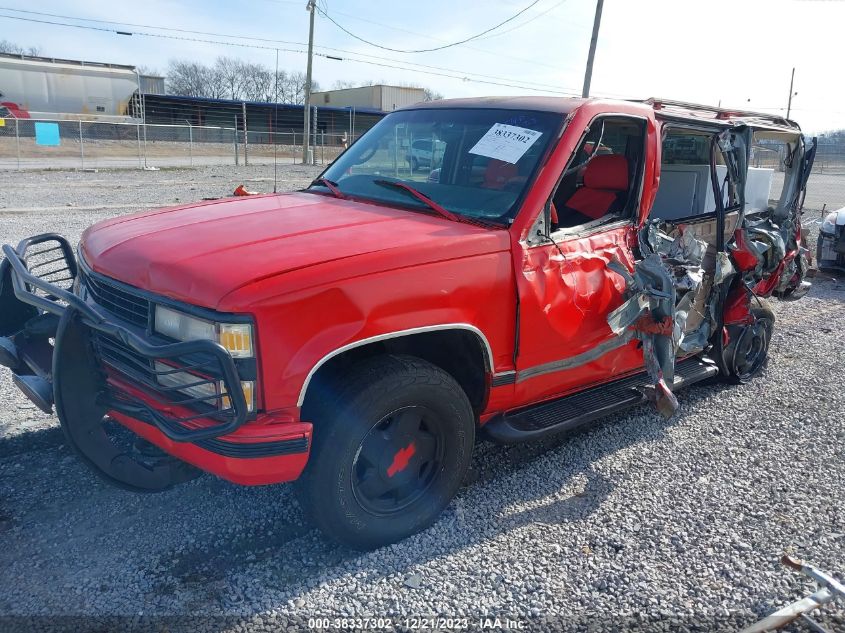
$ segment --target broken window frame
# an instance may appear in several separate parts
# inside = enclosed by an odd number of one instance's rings
[[[784,178],[780,193],[776,198],[771,197],[770,201],[777,200],[777,204],[773,206],[772,220],[781,221],[788,216],[794,207],[801,208],[803,204],[803,198],[806,192],[806,177],[809,171],[807,164],[808,160],[811,168],[815,153],[816,138],[807,139],[800,130],[789,131],[775,130],[767,128],[754,128],[752,132],[751,144],[756,144],[758,140],[781,140],[789,150],[790,157],[789,161],[783,161]]]
[[[547,199],[540,214],[528,234],[527,243],[530,247],[548,245],[550,241],[557,243],[573,238],[581,237],[637,223],[642,200],[645,172],[645,165],[648,149],[648,117],[622,113],[608,113],[600,113],[590,121],[589,125],[585,127],[572,154],[557,179],[551,193]],[[608,221],[602,218],[573,227],[562,227],[551,233],[551,204],[563,180],[574,166],[574,162],[581,148],[589,135],[598,123],[604,124],[605,119],[624,119],[642,125],[642,145],[639,163],[635,175],[635,186],[630,188],[625,210],[627,216]]]
[[[661,125],[660,152],[658,159],[662,169],[663,163],[663,146],[669,133],[673,130],[696,132],[709,135],[708,162],[710,187],[714,196],[714,210],[692,215],[669,219],[660,218],[663,222],[674,225],[694,223],[698,220],[717,217],[720,207],[719,201],[722,201],[723,213],[729,213],[736,209],[736,203],[724,208],[724,197],[719,180],[719,176],[716,167],[719,163],[714,153],[714,144],[718,144],[718,136],[734,126],[698,124],[684,121],[668,121],[664,120]],[[652,215],[653,209],[650,209],[646,221],[649,222],[655,219]],[[728,166],[727,158],[722,151],[725,166]],[[731,184],[737,187],[739,183],[734,180]],[[729,177],[732,171],[728,169]]]

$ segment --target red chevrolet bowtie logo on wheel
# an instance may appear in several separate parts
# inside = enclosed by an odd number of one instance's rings
[[[388,477],[392,477],[396,474],[403,471],[407,467],[410,460],[416,452],[416,447],[413,442],[407,446],[397,451],[390,466],[388,467],[387,472]]]

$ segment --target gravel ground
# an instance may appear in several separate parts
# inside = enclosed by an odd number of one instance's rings
[[[833,572],[845,572],[845,394],[840,387],[845,345],[845,282],[819,277],[809,296],[796,303],[774,304],[778,320],[766,373],[745,386],[706,385],[680,393],[681,412],[668,422],[645,406],[609,418],[592,429],[550,441],[513,447],[478,444],[469,480],[435,526],[399,544],[364,555],[331,545],[305,524],[287,485],[244,489],[207,475],[164,494],[138,495],[107,487],[67,450],[54,417],[43,415],[14,390],[4,369],[0,374],[0,611],[0,628],[64,626],[79,630],[164,626],[158,616],[182,616],[166,625],[173,631],[181,623],[196,631],[305,629],[307,616],[377,616],[413,629],[405,617],[427,615],[467,617],[473,627],[482,616],[516,619],[530,627],[581,630],[593,621],[602,630],[677,628],[735,630],[739,624],[809,592],[813,587],[777,563],[783,553],[793,553]],[[229,193],[240,180],[229,167],[191,171],[82,174],[61,173],[0,174],[0,217],[4,242],[45,230],[58,230],[75,238],[87,224],[116,213]],[[286,167],[282,188],[301,186],[314,171]],[[248,188],[268,190],[272,171],[249,170]],[[117,620],[46,620],[38,615],[121,617]],[[845,605],[826,612],[845,630]]]

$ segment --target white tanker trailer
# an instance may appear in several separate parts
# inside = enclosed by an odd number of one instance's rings
[[[78,119],[85,120],[132,121],[134,112],[132,100],[141,85],[144,92],[157,92],[156,87],[148,84],[161,83],[163,89],[163,78],[140,76],[133,66],[46,58],[22,55],[0,54],[0,103],[5,111],[5,116],[38,119]]]

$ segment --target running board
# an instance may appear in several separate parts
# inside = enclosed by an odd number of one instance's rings
[[[649,389],[653,388],[645,371],[631,376],[594,387],[562,398],[506,413],[491,420],[482,427],[489,438],[498,443],[511,444],[538,439],[573,429],[592,421],[646,401]],[[693,357],[677,362],[675,369],[675,379],[672,390],[678,390],[717,375],[720,371],[714,362],[697,357]]]

